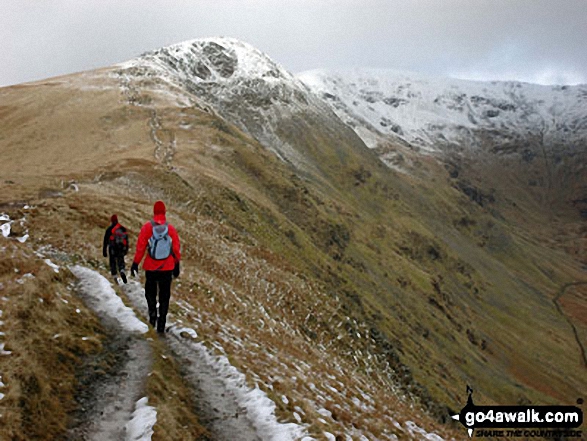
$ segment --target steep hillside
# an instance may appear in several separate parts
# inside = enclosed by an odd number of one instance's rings
[[[524,205],[531,201],[538,205],[531,210],[551,217],[559,215],[572,223],[571,230],[581,229],[576,224],[577,215],[587,217],[587,172],[584,165],[587,161],[587,86],[544,86],[514,82],[480,82],[422,76],[417,74],[385,70],[319,71],[301,73],[298,78],[325,101],[387,165],[399,171],[418,174],[422,155],[431,155],[445,165],[455,184],[480,204],[495,199],[495,191],[517,204]],[[539,228],[541,221],[526,226],[530,229]],[[577,240],[582,240],[581,234],[570,234]]]
[[[153,201],[163,198],[183,240],[185,262],[173,296],[173,319],[190,324],[210,350],[223,355],[274,401],[279,420],[299,424],[315,439],[330,439],[327,434],[374,439],[423,437],[421,427],[447,437],[466,437],[447,422],[448,414],[464,405],[466,384],[473,386],[479,403],[573,403],[586,387],[584,350],[586,281],[578,255],[552,234],[557,228],[539,195],[516,185],[509,195],[491,181],[504,185],[522,180],[517,167],[497,178],[491,174],[510,158],[482,161],[478,157],[423,155],[405,139],[386,138],[387,148],[410,152],[410,173],[393,171],[361,138],[362,132],[286,71],[248,45],[232,40],[214,39],[189,42],[156,51],[110,68],[0,90],[1,212],[14,221],[3,253],[21,253],[21,259],[2,267],[2,290],[7,293],[5,345],[15,353],[33,357],[43,339],[22,346],[17,335],[24,318],[14,310],[22,291],[16,275],[26,271],[38,279],[37,269],[24,268],[26,257],[39,252],[65,265],[79,263],[105,271],[99,248],[110,214],[116,211],[134,235],[150,215]],[[3,357],[0,367],[9,390],[0,406],[15,415],[32,411],[18,406],[24,392],[12,358]],[[170,411],[169,424],[178,431],[192,415],[177,414],[177,401],[162,392],[161,377],[149,386],[158,403]],[[48,291],[66,289],[68,280],[55,279],[42,285]],[[72,361],[101,347],[76,348]],[[568,239],[571,231],[563,211],[561,235]],[[586,188],[581,169],[577,167],[576,188]],[[173,382],[177,391],[182,385],[181,365]],[[48,335],[55,325],[54,319],[42,322]],[[155,428],[155,436],[163,440],[166,427]],[[581,229],[580,213],[574,212],[573,225]],[[38,288],[30,286],[27,293],[33,303]],[[76,307],[89,317],[93,314],[77,301]],[[57,317],[67,317],[67,310],[56,310]]]

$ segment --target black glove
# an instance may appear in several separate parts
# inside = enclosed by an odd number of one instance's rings
[[[103,256],[104,258],[108,257],[108,255],[105,247],[103,250]]]
[[[134,278],[138,273],[139,269],[138,268],[138,264],[134,262],[133,263],[131,267],[131,274]]]
[[[173,272],[173,277],[175,278],[179,277],[180,271],[180,264],[178,261],[175,265]]]

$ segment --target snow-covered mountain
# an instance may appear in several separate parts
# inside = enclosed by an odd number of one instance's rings
[[[341,122],[321,99],[309,90],[307,86],[268,56],[249,44],[230,38],[208,38],[188,41],[152,51],[120,65],[119,75],[139,81],[150,77],[154,83],[164,81],[163,90],[169,90],[169,82],[178,90],[188,92],[221,116],[254,137],[283,159],[298,164],[305,161],[283,135],[278,134],[280,125],[299,114],[327,117],[330,124],[342,126]],[[156,87],[155,83],[148,87]]]
[[[303,73],[297,76],[327,102],[342,120],[354,128],[369,147],[376,147],[382,138],[388,137],[405,141],[410,145],[431,152],[440,151],[449,146],[466,149],[487,146],[498,150],[500,145],[523,141],[527,141],[529,137],[538,138],[552,145],[571,145],[587,138],[587,85],[573,86],[545,86],[516,82],[484,82],[428,77],[419,74],[399,72],[388,70],[363,70],[331,71],[317,70]]]

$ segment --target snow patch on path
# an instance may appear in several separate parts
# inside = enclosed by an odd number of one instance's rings
[[[71,272],[79,279],[80,288],[86,296],[91,305],[92,309],[117,320],[122,328],[129,332],[146,333],[148,330],[148,326],[137,318],[132,309],[126,306],[115,292],[107,279],[96,271],[77,265],[70,268]]]
[[[169,342],[175,351],[180,352],[180,356],[184,357],[191,361],[190,367],[194,368],[200,376],[198,380],[200,388],[209,396],[204,399],[223,409],[224,417],[240,415],[236,418],[246,419],[262,441],[278,441],[295,440],[304,435],[304,430],[301,426],[291,423],[278,423],[275,414],[276,405],[259,387],[251,388],[247,385],[245,375],[232,366],[225,355],[214,355],[203,343],[188,341],[182,337],[182,333],[191,334],[196,331],[190,328],[170,328],[170,334],[175,338]],[[234,403],[221,403],[231,399]],[[228,410],[236,406],[234,413]],[[225,400],[219,400],[217,393]]]
[[[126,441],[150,441],[154,432],[153,429],[157,419],[157,414],[156,409],[148,405],[148,397],[144,397],[136,402],[135,410],[132,415],[132,419],[126,424]]]

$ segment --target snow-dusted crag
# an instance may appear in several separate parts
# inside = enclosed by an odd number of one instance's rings
[[[303,162],[304,158],[282,137],[277,134],[277,126],[301,113],[327,115],[336,122],[336,117],[327,106],[300,81],[265,54],[248,44],[229,38],[210,38],[189,41],[166,47],[144,54],[140,57],[120,65],[119,75],[136,80],[151,78],[171,84],[175,90],[186,92],[211,108],[218,114],[258,140],[283,159],[296,163]]]
[[[361,70],[331,71],[317,70],[303,73],[297,76],[329,104],[339,117],[352,127],[369,147],[375,147],[382,142],[391,139],[424,151],[433,152],[487,148],[496,153],[507,152],[515,147],[523,149],[532,141],[554,147],[571,149],[578,143],[584,144],[587,137],[587,86],[544,86],[515,82],[483,82],[426,77],[419,74],[382,70]]]

